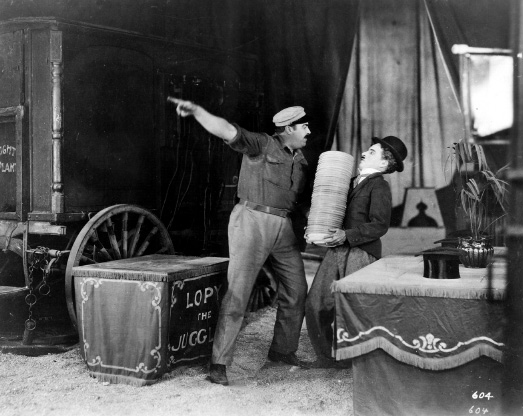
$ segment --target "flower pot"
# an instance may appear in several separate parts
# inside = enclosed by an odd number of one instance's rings
[[[491,237],[480,237],[479,239],[475,239],[472,237],[459,237],[458,247],[461,251],[459,258],[463,265],[468,268],[486,268],[492,261],[494,249],[491,243]]]

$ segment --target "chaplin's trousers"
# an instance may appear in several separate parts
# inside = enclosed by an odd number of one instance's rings
[[[228,233],[229,243],[228,289],[222,301],[213,343],[212,364],[232,365],[235,343],[240,331],[250,296],[258,275],[265,262],[269,259],[278,282],[278,306],[271,350],[285,354],[298,350],[299,337],[303,321],[307,286],[302,258],[290,219],[256,211],[242,205],[236,205],[231,214]]]
[[[328,250],[324,258],[317,271],[307,297],[306,306],[306,323],[307,329],[311,343],[319,360],[332,360],[333,327],[335,310],[335,306],[334,297],[331,290],[331,286],[333,282],[351,274],[377,260],[375,257],[362,250],[357,247],[351,248],[347,245],[342,245]]]

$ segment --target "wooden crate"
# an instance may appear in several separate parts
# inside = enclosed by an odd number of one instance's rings
[[[219,306],[226,289],[227,258],[209,257],[189,257],[169,255],[150,255],[144,257],[113,261],[94,265],[75,267],[73,271],[78,326],[81,350],[91,375],[103,381],[140,385],[150,384],[179,364],[198,360],[211,355],[213,336],[218,316]]]

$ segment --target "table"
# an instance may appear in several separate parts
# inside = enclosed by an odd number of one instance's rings
[[[421,256],[394,255],[383,258],[361,270],[336,282],[333,288],[336,306],[334,352],[336,360],[353,359],[354,409],[356,415],[449,415],[482,414],[500,414],[501,400],[502,352],[505,343],[503,329],[505,321],[503,300],[505,296],[505,263],[498,260],[492,267],[490,280],[487,269],[470,269],[459,266],[460,279],[429,279],[423,277],[423,260]]]
[[[151,255],[73,268],[76,307],[81,353],[87,364],[90,375],[102,381],[140,386],[151,384],[178,364],[198,360],[211,355],[213,337],[218,315],[220,302],[226,290],[226,273],[229,259],[213,257],[188,257],[168,255]]]

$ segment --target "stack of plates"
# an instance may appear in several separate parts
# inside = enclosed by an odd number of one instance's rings
[[[311,205],[306,232],[306,237],[308,241],[316,244],[321,242],[328,235],[333,233],[329,229],[342,227],[345,214],[348,193],[350,185],[350,181],[354,166],[354,158],[349,154],[339,151],[327,151],[320,155],[316,172],[313,189]]]

